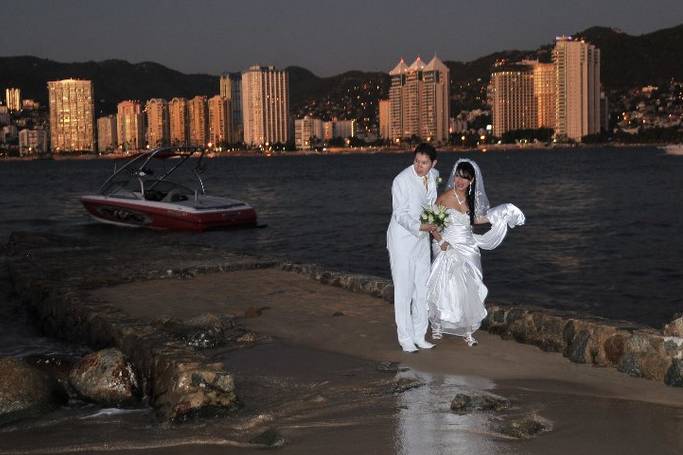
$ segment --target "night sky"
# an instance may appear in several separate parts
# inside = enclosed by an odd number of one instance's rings
[[[502,49],[533,49],[553,41],[555,36],[574,33],[595,25],[614,27],[634,36],[683,23],[683,0],[499,0],[481,1],[434,0],[390,1],[354,0],[337,1],[277,0],[212,1],[148,0],[91,0],[87,1],[3,0],[0,5],[0,56],[31,55],[66,62],[117,58],[133,62],[154,61],[183,72],[218,74],[225,71],[240,71],[254,64],[271,64],[281,67],[292,65],[303,66],[322,76],[333,75],[350,69],[389,71],[401,57],[411,61],[417,56],[427,59],[436,54],[444,60],[470,60]]]

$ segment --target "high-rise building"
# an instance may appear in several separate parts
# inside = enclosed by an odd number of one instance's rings
[[[555,66],[551,63],[545,63],[533,62],[534,90],[534,95],[537,119],[536,124],[536,128],[554,128],[555,119],[556,101],[555,83],[556,79],[555,70]]]
[[[117,145],[123,150],[139,150],[145,147],[145,139],[144,114],[140,102],[133,100],[125,100],[117,104]]]
[[[323,133],[323,138],[326,142],[334,138],[334,125],[332,121],[326,121],[322,123]]]
[[[339,120],[333,119],[333,133],[334,137],[338,137],[346,139],[356,136],[356,120]]]
[[[221,147],[230,144],[234,142],[233,138],[231,102],[230,100],[220,95],[216,95],[208,100],[209,134],[209,142],[214,147]]]
[[[268,143],[286,143],[290,140],[289,123],[289,77],[286,71],[277,70],[272,66],[252,66],[242,74],[242,110],[244,133],[244,143],[251,145],[262,145]]]
[[[101,153],[109,153],[115,150],[117,146],[117,119],[116,115],[110,115],[106,116],[100,117],[97,120],[97,150]]]
[[[594,46],[582,40],[575,40],[569,37],[558,37],[553,51],[553,62],[555,66],[556,78],[556,107],[555,134],[557,138],[580,141],[583,136],[599,133],[600,129],[600,50]]]
[[[145,111],[147,118],[147,143],[150,148],[164,147],[170,145],[170,128],[168,102],[164,99],[156,98],[148,100],[145,106]]]
[[[173,98],[169,103],[170,135],[171,145],[176,146],[187,146],[189,143],[189,131],[188,108],[188,101],[184,98]]]
[[[23,99],[21,100],[22,104],[22,109],[25,110],[35,110],[39,109],[40,105],[40,103],[39,102],[32,99]]]
[[[534,74],[532,66],[525,64],[515,64],[495,67],[491,76],[490,89],[493,123],[493,135],[500,137],[509,131],[525,129],[535,129],[537,124],[536,107],[534,96]]]
[[[323,132],[323,122],[319,119],[306,116],[304,118],[295,120],[295,145],[298,150],[310,150],[314,144],[316,139],[322,141],[324,137]]]
[[[391,139],[390,107],[390,100],[384,99],[379,101],[379,131],[381,139]]]
[[[205,147],[208,142],[208,117],[207,96],[196,96],[188,101],[189,140],[190,146]]]
[[[21,100],[21,90],[18,88],[6,88],[5,93],[6,105],[10,111],[18,111],[22,109]]]
[[[94,99],[93,86],[90,80],[82,80],[66,79],[68,80],[52,81],[48,82],[50,121],[50,139],[52,151],[56,153],[71,151],[95,151]]]
[[[221,76],[220,81],[220,96],[226,98],[230,101],[231,109],[232,138],[231,142],[239,142],[243,141],[242,99],[241,90],[241,73],[229,73]]]
[[[601,90],[600,97],[600,128],[601,132],[609,132],[609,101],[607,95]]]
[[[19,132],[19,152],[21,156],[36,154],[42,154],[47,152],[47,132],[42,129],[24,129]]]
[[[10,124],[10,115],[7,106],[1,105],[0,106],[0,127],[6,125]]]
[[[391,82],[389,91],[390,105],[391,139],[401,139],[416,136],[424,140],[438,142],[446,142],[448,138],[449,100],[449,69],[442,61],[435,56],[426,66],[419,57],[408,67],[402,59],[390,73]]]

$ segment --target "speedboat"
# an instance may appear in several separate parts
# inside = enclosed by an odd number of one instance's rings
[[[670,144],[665,146],[664,145],[663,149],[667,154],[672,155],[683,155],[683,144]]]
[[[242,201],[206,194],[204,183],[200,175],[204,169],[204,150],[190,147],[164,147],[140,153],[118,168],[102,185],[96,194],[82,196],[81,201],[92,217],[101,222],[112,224],[166,230],[178,230],[201,231],[224,228],[257,226],[257,218],[255,209]],[[192,171],[197,181],[195,190],[168,179],[194,156],[196,163]],[[156,170],[152,164],[161,160],[165,166],[161,171]],[[154,177],[158,171],[160,176]]]

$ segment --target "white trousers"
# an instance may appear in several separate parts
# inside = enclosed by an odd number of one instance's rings
[[[428,325],[428,309],[426,301],[426,286],[430,271],[430,250],[426,248],[415,255],[409,255],[404,252],[400,253],[389,251],[390,261],[394,291],[394,302],[395,320],[397,328],[398,341],[402,344],[408,344],[424,340]]]

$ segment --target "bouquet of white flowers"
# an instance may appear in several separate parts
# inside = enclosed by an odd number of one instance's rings
[[[434,205],[432,206],[424,207],[423,212],[420,216],[420,222],[423,224],[432,224],[436,225],[439,231],[443,231],[447,227],[448,223],[448,215],[446,207],[439,205]]]

